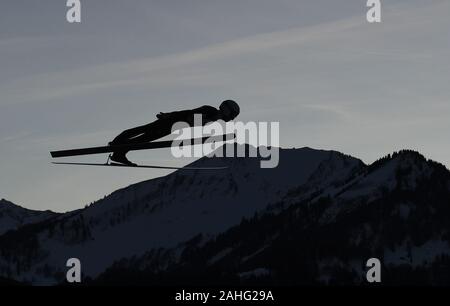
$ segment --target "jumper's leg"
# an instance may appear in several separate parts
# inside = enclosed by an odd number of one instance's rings
[[[168,121],[164,120],[158,120],[149,124],[130,129],[123,132],[114,139],[109,145],[127,144],[140,143],[150,142],[157,139],[161,138],[170,134],[171,132],[172,123]],[[122,150],[120,151],[114,151],[111,156],[111,160],[120,163],[130,165],[135,165],[126,158],[127,150]]]
[[[132,138],[133,138],[142,134],[146,132],[147,125],[142,125],[144,126],[140,126],[130,129],[124,131],[114,138],[114,140],[110,142],[110,145],[124,144],[128,144]]]

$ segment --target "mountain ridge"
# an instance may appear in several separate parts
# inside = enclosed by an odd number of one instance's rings
[[[306,214],[292,231],[310,231],[314,228],[327,228],[347,214],[352,215],[379,205],[379,200],[403,191],[403,197],[438,176],[442,188],[450,181],[449,171],[441,164],[428,160],[415,151],[405,150],[389,155],[370,165],[366,165],[360,160],[336,151],[316,150],[307,147],[299,149],[280,149],[280,167],[271,170],[259,169],[259,158],[200,159],[192,164],[207,165],[220,162],[225,163],[230,167],[229,171],[211,174],[196,172],[190,174],[175,172],[166,176],[134,184],[116,191],[86,208],[60,215],[47,221],[18,230],[16,236],[12,234],[0,236],[0,244],[9,246],[0,253],[0,276],[13,276],[16,280],[40,284],[52,284],[60,282],[64,274],[66,256],[81,258],[86,278],[101,281],[112,280],[111,274],[122,275],[125,267],[133,266],[131,260],[139,267],[157,267],[158,271],[177,269],[179,263],[189,264],[185,254],[194,253],[232,231],[242,231],[243,238],[250,219],[252,225],[261,216],[283,228],[283,222],[276,221],[278,215],[288,215],[287,220],[296,219],[299,215]],[[264,255],[271,248],[270,243],[279,243],[280,228],[268,234],[269,246],[261,245],[256,249],[238,253],[248,259]],[[196,256],[216,267],[222,259],[233,255],[233,247],[227,247],[210,256],[202,255]],[[414,215],[405,204],[395,203],[395,214]],[[266,267],[255,267],[258,275],[268,278],[271,270]],[[19,273],[13,273],[10,267],[14,261],[16,265],[28,267]],[[15,248],[12,242],[18,240],[27,245],[30,250]],[[232,276],[241,275],[253,278],[251,271],[239,270]],[[156,271],[143,269],[149,276]],[[34,256],[20,256],[30,251]],[[250,246],[257,240],[244,242]],[[291,234],[282,232],[285,237]],[[258,228],[256,232],[265,233]]]
[[[450,172],[443,165],[426,159],[420,153],[409,151],[402,151],[382,159],[385,163],[402,161],[397,166],[388,168],[398,179],[392,190],[373,195],[369,202],[363,193],[354,193],[354,198],[334,198],[326,193],[317,198],[305,199],[287,208],[277,215],[267,213],[244,221],[203,245],[191,244],[179,259],[174,258],[169,249],[150,252],[141,258],[123,259],[117,262],[96,279],[94,283],[107,284],[116,283],[119,278],[122,283],[139,284],[183,284],[188,281],[196,285],[217,284],[229,284],[252,285],[258,284],[317,285],[360,285],[365,283],[365,261],[373,257],[380,258],[385,265],[383,271],[383,282],[388,285],[422,284],[449,285],[445,272],[450,262],[450,229],[446,221],[450,214],[450,206],[448,202],[450,195]],[[429,168],[426,174],[418,180],[414,186],[403,184],[417,175],[413,171],[403,171],[410,165]],[[370,170],[366,168],[363,175],[378,175],[375,170],[382,169],[383,165]],[[421,188],[432,186],[436,192],[429,197]],[[354,184],[347,192],[360,187]],[[164,266],[163,272],[154,268]],[[435,184],[443,181],[447,184]]]
[[[15,204],[5,199],[0,199],[0,235],[1,235],[11,230],[15,230],[22,226],[32,223],[37,223],[45,220],[59,214],[49,210],[41,211],[28,209]]]

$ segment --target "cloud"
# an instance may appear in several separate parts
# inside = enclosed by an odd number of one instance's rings
[[[104,64],[92,67],[54,73],[43,73],[5,83],[1,86],[4,98],[1,104],[41,101],[88,93],[94,91],[113,88],[144,85],[149,83],[153,86],[196,85],[204,86],[211,83],[207,69],[201,69],[209,64],[237,57],[251,56],[266,52],[276,52],[277,49],[325,39],[339,32],[349,30],[357,26],[362,22],[360,18],[351,18],[332,23],[304,28],[297,28],[271,33],[266,33],[214,45],[183,53],[115,63]],[[199,65],[200,76],[190,72],[183,73],[184,68]],[[13,39],[10,43],[16,43],[25,44],[26,39]],[[29,43],[33,44],[36,38],[31,38]]]
[[[354,38],[356,33],[361,36],[361,29],[368,30],[367,23],[361,16],[356,16],[329,23],[306,27],[294,28],[282,31],[260,34],[181,53],[99,65],[81,69],[67,70],[55,73],[43,73],[5,83],[1,86],[3,98],[0,103],[4,105],[10,103],[26,103],[53,100],[68,96],[82,95],[97,91],[105,91],[109,89],[128,88],[135,86],[167,87],[180,86],[209,86],[219,85],[221,81],[215,81],[210,75],[215,72],[208,71],[208,65],[215,67],[220,63],[235,59],[247,59],[247,57],[269,56],[293,47],[299,50],[303,46],[307,48],[316,45],[318,54],[323,58],[339,59],[345,55],[325,47],[331,43],[339,43],[334,37],[342,37],[344,41],[349,38]],[[351,59],[364,58],[407,61],[428,60],[434,55],[429,52],[419,52],[412,50],[406,53],[402,50],[351,50],[346,50],[345,57]],[[422,7],[418,8],[404,5],[388,11],[402,22],[409,17],[411,24],[419,18]],[[22,38],[9,41],[2,41],[2,44],[16,44],[18,40],[22,46],[27,39]],[[433,10],[447,8],[444,3],[439,2],[432,7]],[[393,25],[380,25],[381,31],[390,31],[386,28]],[[35,45],[36,38],[29,38],[29,45]],[[389,20],[399,26],[400,22],[393,20]],[[427,6],[425,10],[429,12],[431,6]],[[380,33],[371,32],[376,35]]]

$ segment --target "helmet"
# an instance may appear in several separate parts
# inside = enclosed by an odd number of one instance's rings
[[[240,108],[238,104],[235,101],[231,100],[227,100],[223,102],[222,102],[219,108],[224,115],[225,119],[230,120],[231,120],[238,116],[240,112]]]

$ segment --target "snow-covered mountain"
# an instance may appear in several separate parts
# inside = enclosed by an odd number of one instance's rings
[[[7,256],[0,257],[0,273],[12,274],[8,270],[15,260],[30,268],[21,270],[14,278],[25,281],[48,283],[62,281],[54,276],[59,275],[66,270],[65,264],[67,259],[73,257],[79,258],[83,264],[83,271],[86,276],[95,277],[116,261],[124,257],[139,256],[154,248],[165,248],[174,247],[200,234],[209,237],[224,231],[233,226],[239,224],[244,217],[248,218],[275,202],[290,190],[307,184],[312,176],[318,178],[318,171],[325,167],[335,167],[339,175],[335,177],[324,172],[323,182],[329,182],[350,176],[363,165],[361,161],[337,152],[316,150],[305,148],[301,149],[280,150],[280,165],[273,169],[260,169],[260,158],[204,158],[194,162],[191,166],[209,166],[226,165],[229,169],[217,171],[181,170],[167,176],[139,183],[117,191],[84,209],[64,214],[46,222],[0,238],[0,244],[19,239],[32,241],[31,245],[37,245],[36,256],[31,259],[20,250],[15,249],[15,244],[11,243],[12,249],[7,248]],[[14,255],[18,256],[13,259],[8,257]]]
[[[0,199],[0,235],[1,235],[10,230],[15,230],[23,226],[28,224],[40,222],[58,214],[50,211],[38,211],[26,209],[10,202],[4,199]]]
[[[450,173],[444,166],[429,160],[414,151],[404,151],[385,157],[370,165],[363,164],[360,160],[337,152],[303,148],[280,150],[280,166],[273,169],[260,169],[258,158],[224,158],[200,159],[190,166],[210,166],[227,165],[228,169],[214,172],[179,170],[167,176],[139,183],[117,191],[86,208],[55,217],[0,236],[0,276],[39,284],[64,282],[67,258],[76,257],[81,260],[85,278],[101,282],[120,282],[172,283],[184,281],[219,282],[232,284],[249,282],[287,284],[361,283],[364,276],[365,262],[368,258],[377,257],[384,262],[388,282],[399,283],[416,280],[440,283],[445,281],[439,274],[428,272],[438,267],[450,264]],[[403,272],[410,276],[399,280]],[[430,273],[425,280],[423,274]]]
[[[366,261],[373,257],[380,259],[383,265],[383,284],[390,285],[421,284],[448,285],[450,259],[450,172],[442,165],[425,159],[422,155],[412,151],[401,151],[365,167],[340,184],[332,184],[328,187],[306,197],[303,188],[298,188],[280,200],[277,207],[286,207],[276,214],[268,211],[247,220],[205,243],[200,236],[189,242],[181,254],[177,256],[178,249],[153,250],[140,257],[118,261],[96,280],[101,283],[119,282],[126,283],[182,283],[188,280],[190,284],[310,284],[365,284]]]

